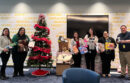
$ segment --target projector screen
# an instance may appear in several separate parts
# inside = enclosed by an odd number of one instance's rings
[[[103,33],[103,31],[106,31],[104,30],[108,31],[108,26],[109,22],[108,24],[109,20],[108,15],[68,15],[67,18],[67,36],[68,38],[72,38],[73,36],[73,32],[76,31],[79,33],[79,37],[84,38],[85,35],[87,34],[90,27],[93,27],[95,31],[97,36],[100,37],[102,37]]]

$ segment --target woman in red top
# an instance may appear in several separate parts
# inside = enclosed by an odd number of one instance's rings
[[[81,46],[83,46],[83,42],[82,38],[79,38],[78,33],[79,32],[74,32],[74,36],[72,40],[71,41],[71,51],[73,56],[74,64],[73,66],[76,67],[80,67],[81,61],[81,55],[79,51],[76,53],[74,51],[73,47],[76,46],[77,48],[77,49]]]

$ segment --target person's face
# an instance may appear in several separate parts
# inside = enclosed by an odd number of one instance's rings
[[[75,39],[76,38],[78,38],[78,33],[76,31],[74,34]]]
[[[126,33],[127,32],[127,28],[124,26],[122,26],[121,29],[121,33]]]
[[[106,39],[108,37],[108,33],[105,31],[103,34],[103,35]]]
[[[40,18],[44,20],[46,18],[43,16]]]
[[[21,29],[19,34],[22,35],[25,33],[25,29]]]
[[[10,33],[9,32],[8,29],[5,29],[3,33],[5,37],[6,36]]]
[[[89,29],[89,33],[92,35],[93,34],[93,30],[91,29]]]

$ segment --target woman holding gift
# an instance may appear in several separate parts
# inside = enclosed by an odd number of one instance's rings
[[[19,76],[18,75],[19,73],[20,76],[24,76],[23,70],[24,64],[24,62],[26,58],[28,52],[28,48],[29,38],[25,33],[25,28],[23,27],[21,27],[18,32],[18,33],[14,35],[12,39],[13,43],[16,43],[16,47],[15,45],[12,50],[12,55],[14,66],[14,73],[13,77]]]
[[[80,67],[81,63],[81,55],[78,49],[80,46],[83,46],[83,42],[82,38],[79,38],[78,32],[74,32],[74,36],[72,40],[71,41],[71,51],[73,56],[72,57],[74,61],[74,67]]]
[[[86,35],[84,39],[89,42],[87,42],[88,48],[87,46],[88,50],[88,54],[87,52],[85,56],[86,60],[86,63],[87,69],[93,70],[94,72],[95,68],[95,57],[97,53],[96,49],[96,45],[98,41],[98,39],[96,35],[95,36],[95,32],[93,28],[91,27],[89,30],[88,34]]]
[[[111,37],[108,36],[108,32],[106,31],[104,31],[103,35],[104,36],[100,38],[98,42],[102,44],[104,44],[105,50],[103,51],[101,51],[100,56],[101,54],[102,68],[102,76],[105,77],[106,77],[106,75],[109,77],[111,77],[110,73],[111,61],[112,59],[114,62],[115,54],[115,50],[114,50],[116,47],[117,46],[115,40]]]
[[[7,47],[10,43],[11,44],[10,32],[8,28],[4,28],[2,32],[2,34],[0,38],[0,48],[1,54],[0,52],[2,63],[0,74],[1,74],[1,79],[4,80],[8,78],[7,76],[6,78],[5,72],[6,66],[10,56],[10,52],[9,49],[6,48],[6,45]]]

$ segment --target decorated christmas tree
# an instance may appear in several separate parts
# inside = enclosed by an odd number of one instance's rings
[[[43,76],[49,74],[50,72],[45,70],[41,70],[41,68],[42,66],[47,67],[51,67],[52,65],[52,61],[51,56],[52,58],[51,51],[51,42],[49,38],[50,31],[48,27],[47,26],[45,19],[45,16],[42,14],[40,14],[38,20],[37,25],[36,23],[34,27],[35,29],[36,30],[34,34],[35,35],[32,35],[33,42],[32,45],[33,45],[32,47],[30,43],[31,51],[29,55],[28,64],[27,62],[28,66],[32,66],[39,67],[39,69],[33,72],[32,71],[32,75],[39,76]]]

